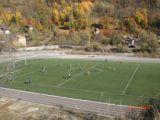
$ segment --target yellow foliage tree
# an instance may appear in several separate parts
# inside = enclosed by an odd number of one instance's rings
[[[16,20],[18,24],[21,23],[22,17],[22,15],[20,11],[16,11],[15,16]]]
[[[36,26],[37,29],[41,31],[43,31],[43,29],[44,29],[42,24],[41,23],[37,23]]]
[[[53,16],[53,22],[58,25],[60,24],[60,18],[59,11],[55,8],[54,7],[52,12]]]
[[[109,17],[105,16],[107,17],[102,17],[100,20],[100,24],[103,25],[104,28],[107,29],[114,29],[118,27],[118,23],[117,20],[112,17]]]
[[[92,7],[93,7],[93,6],[92,2],[88,1],[89,2],[83,2],[79,4],[79,6],[81,9],[82,10],[86,13],[90,12]]]
[[[69,12],[72,11],[72,7],[68,5],[64,10],[65,12]]]
[[[5,23],[9,25],[11,20],[13,16],[13,14],[12,13],[8,11],[9,12],[5,11],[7,12],[3,12],[1,16],[4,22]]]
[[[143,10],[137,10],[135,14],[135,20],[137,23],[138,24],[142,27],[143,27],[143,28],[148,26],[148,13],[146,9],[141,9]]]
[[[70,14],[72,11],[72,7],[71,6],[67,6],[67,8],[66,6],[60,14],[61,22],[62,23],[67,22],[68,19],[69,21]]]
[[[73,16],[75,20],[75,25],[77,29],[85,29],[88,25],[88,18],[87,13],[86,13],[81,5],[80,5],[75,9],[74,10],[74,16]]]

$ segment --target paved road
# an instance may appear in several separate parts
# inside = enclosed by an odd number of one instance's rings
[[[32,52],[18,52],[14,54],[12,52],[12,57],[11,59],[11,55],[7,54],[4,54],[0,55],[0,62],[5,62],[3,61],[11,60],[13,58],[17,60],[24,60],[25,58],[30,59],[46,59],[50,58],[67,59],[75,59],[92,60],[103,60],[107,59],[109,61],[123,61],[132,62],[149,63],[160,63],[160,58],[148,58],[132,57],[126,56],[110,55],[80,55],[66,54],[65,52],[57,51],[58,52],[54,51],[55,52],[51,51],[32,51],[34,52],[30,51]]]
[[[16,90],[5,88],[0,87],[0,96],[2,96],[14,99],[19,99],[25,101],[41,104],[45,105],[54,106],[65,106],[66,108],[77,109],[82,111],[95,113],[100,115],[107,116],[121,117],[124,116],[130,112],[131,110],[129,106],[125,106],[110,104],[98,102],[96,102],[85,100],[74,99],[70,98],[62,97],[51,95],[40,94],[38,93],[28,92]],[[132,108],[132,110],[137,112],[141,109],[137,108]]]

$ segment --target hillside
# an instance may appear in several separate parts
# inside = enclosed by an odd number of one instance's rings
[[[97,120],[108,120],[110,119],[105,117],[94,115],[87,113],[81,112],[83,111],[73,110],[57,106],[46,106],[33,103],[19,100],[15,100],[1,97],[0,100],[0,119],[3,120],[90,120],[88,119]]]
[[[92,47],[94,51],[101,51],[101,48],[107,46],[112,46],[112,48],[116,48],[116,50],[110,50],[105,52],[134,52],[139,54],[150,55],[159,57],[159,53],[158,49],[160,41],[159,42],[160,30],[160,0],[26,0],[15,0],[17,1],[9,0],[0,0],[0,25],[8,26],[12,33],[25,34],[29,42],[28,46],[32,46],[46,44],[44,45],[53,44],[67,45],[90,46],[85,50],[90,51]],[[33,30],[29,29],[32,25]]]

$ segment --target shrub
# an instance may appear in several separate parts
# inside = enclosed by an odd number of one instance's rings
[[[145,110],[141,112],[140,117],[144,120],[152,120],[156,119],[157,115],[158,114],[159,114],[160,109],[159,102],[160,104],[160,99],[158,98],[150,98],[148,101],[148,103],[146,103],[146,108],[148,109],[145,109]]]
[[[107,29],[113,29],[118,27],[118,22],[115,18],[106,16],[105,17],[101,17],[100,22],[101,26],[102,24],[104,28]]]
[[[132,18],[128,18],[124,20],[124,24],[126,27],[128,31],[128,32],[132,33],[136,33],[137,31],[138,26],[137,25],[134,19]]]
[[[130,52],[129,49],[121,44],[120,43],[117,47],[117,52],[120,53],[126,53]]]
[[[75,32],[71,33],[68,35],[61,35],[56,38],[54,42],[54,44],[63,45],[75,45],[75,46],[79,45],[77,46],[82,45],[87,45],[88,44],[89,34],[86,30],[85,32]]]
[[[113,35],[110,40],[110,44],[113,45],[119,45],[120,44],[122,40],[120,36],[118,35]]]
[[[148,23],[148,18],[147,11],[148,10],[144,9],[140,11],[138,10],[137,9],[135,16],[135,20],[137,23],[138,24],[143,28],[147,27]]]
[[[74,23],[72,22],[64,22],[64,26],[63,27],[68,29],[71,28],[71,29],[75,27]]]
[[[108,37],[105,38],[101,40],[101,44],[106,45],[110,44],[110,38],[106,38]]]
[[[30,40],[35,44],[33,45],[40,45],[40,44],[44,39],[43,40],[43,35],[37,31],[35,29],[32,33]]]
[[[95,42],[96,43],[93,43],[86,48],[85,50],[88,52],[94,52],[102,50],[101,49],[101,45],[99,43]]]
[[[92,11],[95,16],[100,17],[104,15],[106,11],[106,6],[104,2],[102,1],[98,1],[94,4],[93,9],[93,11]]]
[[[160,30],[160,19],[153,19],[155,20],[151,21],[150,25],[155,28],[159,28]]]
[[[151,32],[148,32],[144,30],[143,30],[139,33],[140,43],[141,51],[144,52],[146,51],[150,53],[157,52],[158,48],[158,40],[157,35]]]

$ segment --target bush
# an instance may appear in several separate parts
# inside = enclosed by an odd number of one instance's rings
[[[90,34],[87,30],[86,32],[81,32],[79,33],[80,37],[80,40],[79,45],[87,45],[88,44],[89,36],[90,38]]]
[[[126,53],[130,52],[129,49],[121,44],[120,43],[117,47],[117,52],[120,53]]]
[[[160,99],[158,98],[150,98],[148,101],[148,103],[146,103],[146,109],[145,110],[141,112],[140,117],[144,120],[155,120],[157,116],[157,114],[159,114],[160,109],[159,102],[160,104]]]
[[[118,35],[113,35],[110,40],[110,44],[113,45],[119,45],[120,44],[122,40],[120,36]]]
[[[150,53],[157,52],[158,48],[158,40],[157,35],[151,32],[148,32],[144,30],[143,30],[139,33],[140,43],[140,47],[142,52],[148,51],[146,52]]]
[[[61,45],[73,45],[77,46],[86,45],[88,44],[89,34],[87,31],[85,32],[75,32],[71,33],[68,35],[61,35],[57,37],[54,41],[54,44]]]
[[[96,52],[101,50],[101,45],[98,43],[96,42],[92,44],[85,49],[87,52]]]
[[[101,26],[102,24],[104,28],[107,29],[114,29],[118,28],[118,20],[117,20],[113,17],[103,16],[105,17],[101,17],[100,22]]]
[[[33,45],[37,45],[35,46],[40,45],[41,42],[44,41],[44,36],[40,33],[38,31],[34,30],[32,33],[30,40],[31,41],[35,44]]]
[[[96,1],[94,4],[92,12],[92,15],[98,17],[105,16],[103,15],[109,16],[113,16],[114,14],[114,12],[115,6],[106,0],[99,0],[101,1]]]
[[[64,22],[64,26],[63,27],[67,29],[70,29],[71,27],[71,29],[75,27],[74,23],[72,22]]]
[[[92,11],[95,16],[99,17],[103,16],[106,12],[106,8],[107,10],[105,3],[102,1],[97,1],[94,5],[93,10],[94,11]]]
[[[124,24],[126,27],[128,31],[128,32],[133,33],[137,33],[138,26],[137,25],[137,24],[133,18],[128,18],[124,20]]]
[[[154,19],[153,22],[152,20],[150,24],[152,27],[160,29],[160,19],[156,18],[158,19]]]
[[[153,53],[156,52],[157,52],[159,44],[158,45],[158,40],[157,35],[151,32],[149,34],[149,39],[148,44],[149,48],[148,46],[149,52]]]
[[[105,38],[101,40],[101,44],[106,45],[110,44],[110,38],[106,38],[108,37]]]
[[[140,11],[138,10],[136,11],[135,16],[135,20],[137,23],[138,24],[143,28],[147,27],[148,25],[148,20],[147,16],[148,18],[147,11],[148,10],[144,9]]]

